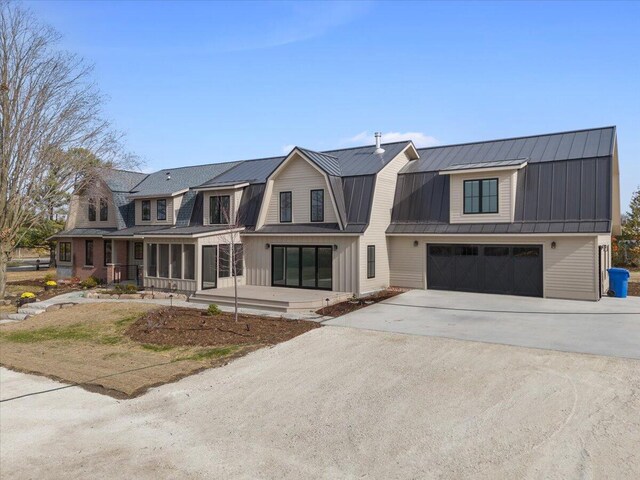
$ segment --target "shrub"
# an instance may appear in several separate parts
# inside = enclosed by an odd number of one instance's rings
[[[209,316],[213,316],[221,314],[222,312],[219,307],[215,304],[211,304],[208,306],[207,313]]]
[[[21,294],[20,298],[24,299],[28,299],[35,298],[36,296],[34,293],[30,292],[25,292]]]
[[[133,294],[137,293],[138,290],[136,286],[131,284],[118,284],[113,287],[113,292],[116,294]]]
[[[92,276],[90,276],[85,280],[79,283],[82,288],[88,289],[95,288],[98,284],[98,282],[96,278]]]
[[[45,282],[48,282],[53,281],[56,279],[56,275],[52,273],[47,273],[43,278]]]
[[[56,287],[57,285],[57,283],[53,280],[49,280],[45,282],[45,285],[49,287]]]

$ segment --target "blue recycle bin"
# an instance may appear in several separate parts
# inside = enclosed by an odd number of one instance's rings
[[[626,298],[628,290],[628,281],[630,274],[628,270],[621,268],[611,268],[607,270],[609,275],[609,284],[610,292],[613,292],[612,296],[620,298]]]

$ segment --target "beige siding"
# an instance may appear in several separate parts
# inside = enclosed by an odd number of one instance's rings
[[[459,223],[512,222],[514,213],[515,203],[515,194],[516,176],[513,171],[499,171],[495,172],[491,172],[467,174],[456,174],[450,175],[450,222],[453,224]],[[498,214],[464,214],[464,191],[463,186],[465,180],[498,178]]]
[[[597,277],[598,273],[597,236],[569,236],[547,237],[521,236],[482,237],[438,236],[392,236],[390,240],[391,285],[412,288],[426,288],[426,243],[467,243],[490,244],[534,244],[543,246],[543,281],[545,297],[590,300],[599,299]],[[550,244],[556,241],[556,248],[552,249]],[[414,246],[416,240],[418,245]]]
[[[178,210],[182,199],[182,194],[178,197],[174,198],[169,197],[163,198],[158,198],[144,199],[150,201],[151,211],[151,219],[148,221],[142,221],[142,203],[143,199],[136,199],[135,202],[135,221],[136,225],[171,225],[175,224],[175,219],[174,210]],[[166,220],[162,221],[157,219],[157,200],[166,200]],[[174,206],[174,201],[175,203],[175,209]]]
[[[377,174],[370,221],[369,225],[365,233],[360,239],[360,294],[387,288],[390,284],[388,245],[388,238],[385,233],[391,221],[391,213],[397,180],[397,173],[409,160],[406,154],[402,153],[389,163]],[[367,249],[368,245],[375,245],[376,259],[376,265],[375,278],[367,279]]]
[[[143,283],[145,288],[149,288],[152,286],[155,288],[165,290],[175,290],[187,292],[192,292],[197,289],[198,271],[198,266],[199,258],[197,244],[195,250],[196,280],[178,279],[171,278],[153,277],[148,276],[148,244],[196,244],[196,240],[170,239],[160,237],[156,238],[144,238],[144,278]],[[169,248],[169,261],[171,265],[171,248]],[[184,270],[184,260],[182,266]],[[172,275],[171,268],[169,274]]]
[[[242,189],[237,189],[235,190],[227,190],[211,191],[209,192],[205,191],[203,197],[203,225],[210,225],[210,198],[213,196],[221,196],[230,195],[231,220],[235,219],[242,195]]]
[[[99,197],[95,197],[96,213],[96,221],[89,221],[88,214],[89,197],[84,195],[74,195],[71,201],[69,218],[65,228],[117,228],[115,212],[115,206],[113,203],[112,193],[103,193],[102,198],[106,198],[108,206],[108,216],[107,221],[100,221],[100,208]]]
[[[233,241],[235,245],[243,243],[238,233],[230,234],[227,234],[205,237],[198,239],[196,258],[200,258],[199,255],[201,253],[203,245],[213,245],[230,244],[232,240],[230,236],[233,235]],[[217,288],[234,287],[234,280],[231,276],[222,278],[218,277],[217,284]],[[202,277],[202,263],[200,260],[196,265],[196,278],[201,279]],[[246,276],[246,266],[243,270],[244,274],[237,277],[238,285],[244,285]],[[200,285],[197,289],[201,289]]]
[[[276,245],[305,245],[328,246],[337,245],[338,249],[333,251],[333,291],[358,293],[358,237],[334,236],[247,236],[243,236],[242,242],[245,246],[245,255],[246,281],[248,285],[254,285],[271,286],[271,248],[266,248],[265,244]]]
[[[310,223],[310,190],[324,189],[324,223],[338,223],[332,197],[324,175],[306,160],[297,155],[281,170],[273,180],[265,223],[270,224],[279,223],[279,202],[280,192],[287,191],[292,191],[292,223]]]
[[[609,278],[608,274],[607,269],[612,267],[611,235],[608,234],[604,235],[598,235],[598,246],[606,246],[606,251],[602,255],[602,261],[601,270],[600,274],[602,278],[602,294],[605,295],[609,289]],[[597,254],[600,254],[599,250]]]

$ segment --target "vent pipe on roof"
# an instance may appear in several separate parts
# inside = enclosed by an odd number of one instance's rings
[[[376,149],[374,153],[379,154],[381,154],[385,152],[385,151],[381,146],[381,132],[375,132]]]
[[[169,180],[171,180],[171,174],[168,170],[166,173],[166,178],[167,182]]]

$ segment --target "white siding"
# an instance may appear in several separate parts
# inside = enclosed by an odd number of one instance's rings
[[[385,233],[391,221],[391,213],[397,180],[397,172],[410,160],[404,152],[390,162],[377,174],[369,226],[364,234],[360,239],[360,294],[387,288],[390,284],[388,238]],[[376,265],[375,278],[367,279],[367,249],[368,245],[375,245],[376,259]]]
[[[276,245],[305,245],[328,246],[337,245],[337,250],[333,249],[333,291],[358,293],[358,237],[334,236],[260,236],[247,235],[242,237],[242,242],[245,246],[245,255],[246,281],[248,285],[271,286],[271,248],[266,248],[265,244]]]
[[[310,223],[310,190],[324,189],[324,223],[338,223],[329,187],[323,174],[306,160],[297,154],[283,168],[273,180],[272,188],[266,215],[266,224],[279,224],[279,204],[280,192],[287,191],[292,191],[292,223]]]
[[[512,222],[513,220],[515,204],[515,190],[517,173],[513,171],[498,171],[496,172],[490,172],[467,174],[456,174],[450,175],[450,223],[454,224],[459,223],[483,223],[487,222],[491,223]],[[464,214],[464,190],[463,186],[465,180],[498,178],[498,214]]]
[[[391,285],[412,288],[426,288],[426,243],[505,244],[534,244],[543,246],[543,276],[544,296],[551,298],[598,300],[598,269],[597,246],[598,240],[596,236],[569,236],[547,237],[521,236],[479,237],[463,236],[390,236]],[[556,248],[552,249],[550,244],[556,241]],[[416,240],[418,245],[414,246]]]
[[[178,197],[174,198],[169,197],[154,199],[156,198],[146,199],[150,201],[151,211],[151,217],[149,221],[142,221],[142,203],[143,199],[135,199],[135,225],[171,225],[175,224],[174,210],[178,210],[182,200],[182,194]],[[162,221],[157,219],[157,200],[166,200],[166,220]]]

